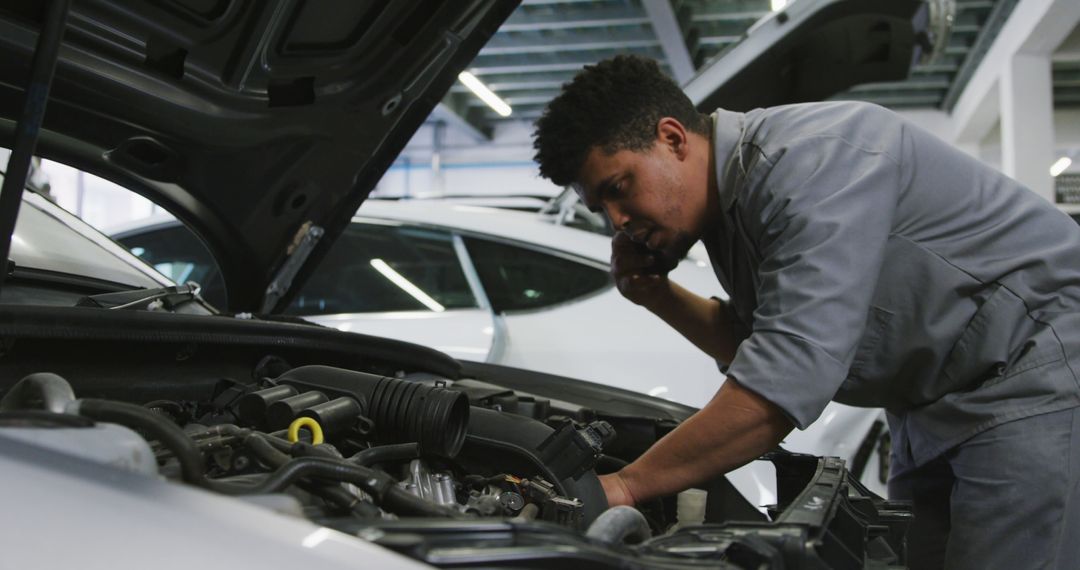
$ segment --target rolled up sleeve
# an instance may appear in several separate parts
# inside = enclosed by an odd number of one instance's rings
[[[900,163],[880,149],[869,149],[832,135],[798,140],[758,161],[749,174],[746,189],[734,206],[741,237],[758,262],[755,290],[757,303],[749,337],[740,345],[727,373],[746,387],[780,407],[801,430],[817,418],[845,380],[864,330],[902,185]]]

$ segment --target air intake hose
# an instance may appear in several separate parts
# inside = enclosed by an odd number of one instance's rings
[[[277,384],[293,386],[300,392],[317,391],[324,393],[332,400],[343,397],[354,398],[360,405],[362,414],[374,422],[373,436],[378,443],[418,443],[421,453],[451,458],[457,455],[463,445],[469,418],[470,404],[465,394],[444,387],[323,366],[305,366],[291,370],[277,379]]]

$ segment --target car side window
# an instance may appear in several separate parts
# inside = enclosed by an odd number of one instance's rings
[[[123,233],[113,237],[115,240],[127,247],[133,253],[176,282],[182,284],[192,280],[201,286],[200,296],[216,307],[227,307],[227,292],[217,264],[209,250],[197,236],[185,226],[178,223],[155,230]]]
[[[415,227],[352,223],[333,245],[317,271],[311,275],[285,312],[294,315],[308,315],[397,311],[441,311],[446,309],[475,308],[478,304],[465,276],[449,233]]]
[[[530,249],[478,238],[465,237],[465,242],[486,293],[495,311],[500,312],[538,309],[565,302],[597,291],[611,285],[609,272],[556,255],[544,253]]]

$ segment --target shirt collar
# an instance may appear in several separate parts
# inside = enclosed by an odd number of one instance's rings
[[[711,116],[713,123],[713,146],[720,202],[724,211],[729,210],[736,198],[738,188],[742,186],[745,179],[745,161],[740,165],[741,156],[739,149],[745,134],[745,115],[741,113],[718,109]]]

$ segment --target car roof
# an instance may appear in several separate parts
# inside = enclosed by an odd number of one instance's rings
[[[417,201],[370,201],[364,204],[353,217],[354,222],[373,219],[397,221],[487,235],[528,244],[534,244],[584,257],[594,261],[608,263],[610,255],[610,237],[557,225],[536,213],[509,211],[504,209],[427,200]]]

